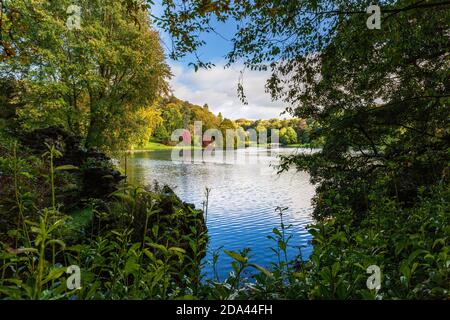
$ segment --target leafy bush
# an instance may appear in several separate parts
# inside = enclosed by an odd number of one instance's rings
[[[1,181],[13,181],[2,192],[1,219],[7,222],[0,238],[0,299],[163,299],[194,295],[199,286],[201,261],[205,253],[207,238],[202,212],[179,200],[168,187],[149,191],[139,187],[125,187],[113,193],[109,199],[92,199],[82,218],[61,212],[61,205],[57,203],[59,179],[71,177],[71,173],[59,174],[71,168],[67,166],[54,167],[55,159],[63,155],[53,146],[48,146],[49,151],[45,155],[46,164],[32,157],[21,158],[17,152],[17,143],[13,143],[11,150],[4,146],[0,160]],[[77,265],[82,271],[82,289],[70,290],[66,286],[67,277],[66,270],[69,265]],[[43,178],[47,183],[43,185],[37,184]],[[11,200],[6,201],[8,193]]]
[[[227,253],[235,260],[233,264],[234,273],[222,283],[210,281],[203,291],[206,298],[240,299],[450,299],[450,189],[446,186],[442,185],[435,188],[430,196],[421,195],[421,200],[417,206],[405,209],[393,200],[385,199],[372,209],[369,216],[361,222],[357,228],[348,223],[348,218],[342,220],[335,218],[325,220],[310,227],[313,238],[314,249],[309,261],[286,261],[279,258],[290,240],[282,235],[287,227],[281,221],[281,227],[274,230],[272,239],[276,245],[274,249],[278,257],[278,263],[273,266],[272,270],[266,270],[251,263],[248,251]],[[381,289],[368,290],[366,283],[368,278],[367,268],[372,265],[380,266],[382,274]],[[256,268],[261,271],[253,277],[253,281],[239,279],[239,275],[245,268]]]

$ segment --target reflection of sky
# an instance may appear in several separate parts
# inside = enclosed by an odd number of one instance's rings
[[[269,162],[276,162],[276,159],[265,154],[260,158],[264,161],[248,164],[223,164],[217,163],[181,164],[170,161],[170,151],[155,152],[137,153],[130,158],[128,164],[130,181],[138,181],[149,184],[156,180],[162,185],[166,184],[173,187],[175,191],[184,201],[195,204],[197,208],[202,208],[202,203],[205,199],[205,187],[211,188],[207,223],[210,240],[210,251],[222,247],[229,250],[239,250],[245,247],[250,247],[254,256],[253,262],[269,267],[271,262],[275,261],[276,257],[270,248],[275,244],[266,237],[271,234],[273,228],[279,226],[281,220],[274,210],[278,206],[289,207],[284,216],[285,224],[293,224],[292,232],[295,236],[292,241],[293,246],[304,245],[303,256],[307,258],[311,250],[308,243],[310,236],[304,227],[311,222],[310,211],[311,205],[310,201],[314,191],[307,174],[303,172],[290,171],[279,175],[265,174],[264,169]],[[230,259],[222,254],[220,259],[219,272],[223,278],[230,270]],[[292,247],[288,250],[290,258],[294,258],[299,252],[298,248]],[[212,275],[211,266],[206,266],[204,270],[208,276]],[[211,260],[211,251],[205,260]],[[258,153],[254,152],[250,157],[257,157]]]

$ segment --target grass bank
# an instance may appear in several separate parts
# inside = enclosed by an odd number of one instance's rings
[[[144,151],[160,151],[164,150],[183,149],[188,149],[190,148],[194,150],[201,149],[203,149],[201,147],[187,146],[186,147],[176,146],[166,145],[161,143],[155,142],[148,142],[146,145],[142,146],[136,147],[129,151],[135,152]]]

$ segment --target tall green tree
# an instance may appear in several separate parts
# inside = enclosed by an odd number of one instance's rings
[[[281,143],[285,145],[293,144],[297,143],[298,139],[297,138],[297,134],[293,128],[291,127],[286,127],[288,128],[283,128],[281,129],[279,134],[280,142]]]
[[[231,120],[226,118],[221,122],[219,129],[221,131],[223,139],[223,148],[227,148],[228,147],[227,142],[227,140],[234,149],[238,144],[239,140],[239,136],[238,136],[235,123]],[[233,139],[233,143],[229,142],[231,138],[232,141]]]
[[[99,147],[103,149],[120,149],[128,147],[136,138],[136,125],[151,126],[154,122],[148,116],[152,113],[147,112],[144,118],[150,121],[144,122],[136,115],[147,108],[151,108],[158,97],[167,91],[167,79],[170,75],[160,43],[158,33],[152,29],[146,11],[140,10],[130,12],[130,8],[123,2],[99,0],[95,1],[79,1],[80,13],[80,27],[73,28],[68,21],[73,18],[73,11],[67,11],[72,2],[64,0],[57,1],[18,0],[10,3],[10,10],[18,13],[16,24],[24,26],[20,38],[20,45],[15,46],[16,52],[1,65],[0,75],[3,79],[12,73],[23,82],[25,89],[22,95],[25,106],[18,111],[18,116],[24,129],[52,125],[60,125],[75,133],[84,136],[87,147]]]

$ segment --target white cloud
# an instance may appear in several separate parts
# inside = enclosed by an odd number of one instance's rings
[[[253,119],[288,118],[288,114],[279,116],[285,109],[285,105],[282,101],[273,102],[269,93],[265,93],[265,84],[269,76],[269,72],[247,71],[244,72],[244,89],[247,97],[248,105],[244,105],[238,97],[237,88],[240,72],[243,66],[237,65],[224,69],[224,61],[214,63],[216,66],[209,70],[201,69],[195,72],[192,67],[188,67],[175,63],[171,64],[172,72],[174,76],[171,81],[171,87],[176,97],[199,105],[208,104],[211,111],[217,115],[220,111],[224,117],[232,119],[244,118]]]

